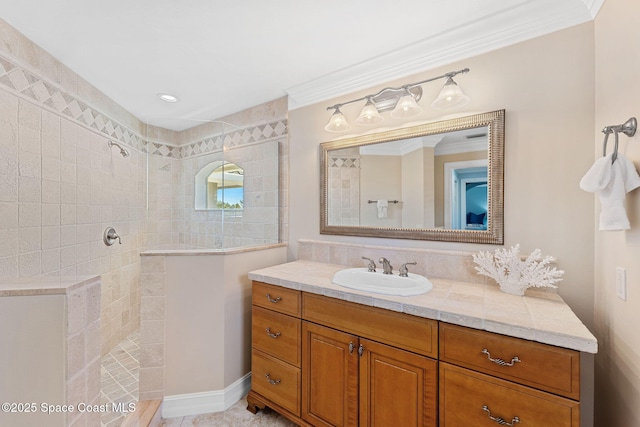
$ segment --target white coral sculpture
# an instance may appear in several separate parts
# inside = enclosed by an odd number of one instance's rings
[[[557,288],[556,283],[562,280],[563,270],[549,267],[548,264],[556,260],[550,256],[543,257],[540,249],[536,249],[524,260],[519,256],[520,245],[516,244],[509,249],[504,248],[495,250],[494,254],[483,251],[473,255],[473,260],[477,264],[475,268],[478,274],[490,277],[496,281],[500,286],[501,291],[511,294],[522,296],[528,287],[550,287]]]

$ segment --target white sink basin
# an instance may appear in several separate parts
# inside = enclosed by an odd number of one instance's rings
[[[391,275],[380,272],[370,272],[365,268],[352,268],[338,271],[334,276],[332,282],[338,285],[349,288],[370,292],[388,295],[407,296],[419,295],[427,292],[431,290],[433,286],[431,282],[423,276],[411,273],[406,277],[400,277],[396,271]]]

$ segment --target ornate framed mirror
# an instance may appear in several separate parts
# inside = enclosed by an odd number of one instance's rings
[[[320,233],[325,234],[494,244],[503,244],[504,218],[504,132],[505,110],[499,110],[406,128],[322,143],[320,147],[321,191]]]

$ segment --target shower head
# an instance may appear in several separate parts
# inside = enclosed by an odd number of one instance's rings
[[[129,156],[129,152],[123,147],[117,143],[112,142],[114,141],[109,140],[108,143],[109,147],[111,147],[115,146],[120,149],[120,153],[123,157],[127,157]]]

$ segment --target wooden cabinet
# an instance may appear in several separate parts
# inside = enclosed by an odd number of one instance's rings
[[[268,406],[292,420],[297,422],[301,414],[301,331],[301,292],[254,281],[252,291],[252,353],[251,357],[252,369],[251,391],[247,397],[248,405],[247,409],[254,413]]]
[[[437,322],[427,319],[316,295],[303,293],[303,393],[302,402],[304,419],[314,425],[323,426],[384,426],[389,425],[416,426],[435,426],[437,418],[437,361],[426,356],[437,356]]]
[[[252,316],[252,389],[247,397],[248,409],[254,412],[268,406],[301,426],[467,426],[524,425],[557,427],[578,427],[580,422],[580,354],[576,351],[445,323],[397,312],[266,284],[254,281]]]
[[[361,338],[360,343],[364,349],[359,368],[360,397],[359,426],[437,426],[437,361],[432,359],[373,341]]]
[[[303,320],[303,377],[302,418],[315,426],[436,426],[437,362],[429,358],[347,333],[309,322]]]
[[[358,337],[347,333],[304,321],[302,326],[303,338],[302,418],[316,426],[358,426]]]
[[[440,426],[476,426],[511,425],[537,425],[565,427],[578,427],[580,423],[579,353],[575,351],[458,326],[440,323],[440,377],[439,382],[440,404]]]

